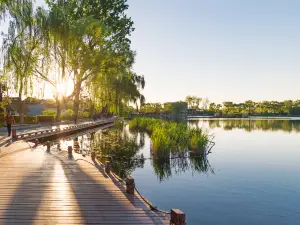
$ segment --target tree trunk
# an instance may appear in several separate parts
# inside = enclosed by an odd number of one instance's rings
[[[93,118],[95,109],[94,105],[92,100],[90,100],[90,113],[89,117],[92,118]]]
[[[76,83],[75,86],[75,90],[76,92],[74,102],[73,108],[74,114],[74,121],[76,124],[78,119],[79,103],[80,103],[79,99],[80,95],[81,83]]]
[[[23,87],[23,83],[21,79],[21,82],[19,92],[19,112],[20,120],[20,124],[23,124],[24,122],[24,110],[22,98]]]
[[[57,97],[56,100],[57,107],[56,118],[56,122],[60,122],[61,108],[61,104],[59,99]]]

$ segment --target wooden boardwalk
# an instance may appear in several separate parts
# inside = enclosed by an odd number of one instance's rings
[[[69,159],[66,151],[51,150],[51,153],[46,153],[45,148],[39,147],[37,148],[20,152],[0,158],[0,224],[74,224],[169,224],[169,218],[161,214],[151,211],[140,198],[135,195],[126,194],[123,186],[118,183],[111,175],[107,175],[98,165],[94,166],[84,160],[90,161],[88,157],[83,157],[75,153],[73,159]]]

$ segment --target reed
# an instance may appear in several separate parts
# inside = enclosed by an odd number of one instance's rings
[[[209,136],[199,128],[188,128],[187,124],[179,123],[172,122],[160,119],[146,118],[135,118],[129,122],[129,127],[132,131],[134,130],[147,132],[150,136],[152,144],[152,151],[160,151],[160,153],[175,153],[184,152],[188,148],[195,151],[203,151],[208,146],[209,142]]]

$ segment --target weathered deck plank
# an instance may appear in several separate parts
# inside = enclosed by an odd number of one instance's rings
[[[112,224],[169,224],[169,218],[165,216],[151,211],[137,196],[126,194],[123,186],[99,169],[82,160],[76,161],[80,155],[75,155],[73,159],[68,159],[66,152],[58,152],[46,153],[44,149],[39,148],[32,150],[27,150],[1,158],[0,177],[0,224]]]

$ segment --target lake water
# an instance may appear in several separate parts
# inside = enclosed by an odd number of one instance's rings
[[[188,224],[222,224],[265,225],[300,224],[300,123],[296,121],[263,120],[258,121],[218,120],[195,120],[189,122],[196,126],[202,127],[215,136],[216,145],[212,148],[212,153],[207,156],[208,161],[213,171],[204,172],[192,170],[185,166],[181,171],[180,166],[170,163],[171,173],[165,178],[160,177],[155,173],[152,161],[146,160],[143,168],[138,168],[131,174],[135,178],[138,189],[151,201],[159,207],[165,209],[178,208],[184,211],[187,216]],[[145,146],[142,150],[146,156],[150,151],[150,140],[146,138]]]
[[[146,159],[143,163],[123,163],[128,167],[126,172],[131,174],[135,179],[137,189],[159,208],[166,210],[173,208],[178,208],[186,212],[188,224],[223,225],[241,224],[246,225],[265,225],[300,224],[300,122],[285,120],[230,120],[201,119],[189,121],[189,125],[201,127],[214,136],[215,145],[206,157],[194,157],[159,161],[150,159],[150,140],[147,135],[143,136],[143,140],[137,155],[143,154]]]

